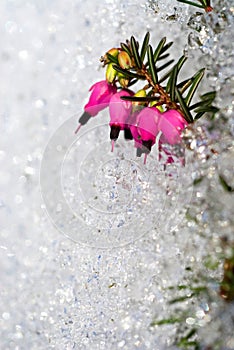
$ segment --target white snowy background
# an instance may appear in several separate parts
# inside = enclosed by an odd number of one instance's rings
[[[59,126],[74,115],[80,115],[87,97],[89,87],[96,81],[103,79],[104,72],[100,67],[99,58],[109,49],[133,35],[142,40],[147,29],[151,32],[151,40],[154,46],[164,35],[174,41],[173,56],[177,58],[187,46],[187,33],[188,7],[173,1],[156,2],[149,1],[147,6],[143,1],[107,0],[103,1],[61,0],[1,0],[0,5],[0,118],[1,123],[0,156],[0,216],[1,220],[0,243],[0,348],[5,350],[48,349],[167,349],[172,346],[174,327],[169,328],[163,331],[150,327],[152,320],[167,311],[165,286],[176,284],[182,277],[187,264],[196,262],[205,252],[206,244],[195,235],[187,239],[188,232],[195,232],[194,226],[181,223],[177,236],[172,234],[168,228],[161,232],[149,234],[125,247],[106,250],[84,246],[71,240],[60,233],[52,223],[47,214],[40,190],[40,166],[45,147]],[[200,51],[195,54],[190,50],[192,73],[201,66]],[[229,114],[233,112],[230,101],[230,84],[228,79],[226,96],[223,100]],[[221,72],[220,84],[227,78],[233,65],[229,62]],[[166,14],[173,15],[175,11],[173,6],[177,6],[177,19],[166,21]],[[218,53],[223,52],[216,41],[215,46]],[[230,29],[224,34],[231,38]],[[54,182],[49,172],[48,181]],[[207,63],[211,65],[212,60],[208,56]],[[71,129],[71,140],[73,141],[73,129]],[[216,83],[211,76],[211,85]]]

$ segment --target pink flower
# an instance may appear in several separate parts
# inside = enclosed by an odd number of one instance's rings
[[[167,143],[172,145],[180,143],[181,139],[181,133],[184,128],[188,125],[187,121],[183,118],[179,112],[175,110],[169,110],[161,114],[161,118],[159,120],[158,127],[161,132],[162,130],[162,136],[160,139],[163,143]]]
[[[106,80],[105,80],[98,82],[91,86],[89,90],[90,91],[92,91],[88,103],[84,106],[85,112],[86,112],[92,116],[94,116],[98,114],[98,112],[102,110],[108,106],[111,98],[117,91],[117,90],[116,86],[109,84],[108,84]]]
[[[112,96],[109,104],[110,122],[109,124],[111,128],[110,137],[112,141],[112,151],[113,149],[114,144],[113,142],[116,141],[119,135],[120,130],[125,130],[125,129],[129,130],[127,122],[127,120],[131,112],[132,108],[132,103],[129,101],[125,101],[120,98],[123,96],[131,96],[134,94],[129,90],[120,90],[122,91],[118,92]]]
[[[132,118],[130,128],[131,132],[135,141],[135,146],[137,149],[137,156],[141,156],[142,153],[145,153],[145,158],[144,162],[146,162],[146,156],[150,151],[155,142],[156,137],[158,133],[158,124],[160,116],[160,113],[158,109],[154,107],[147,107],[143,109],[137,114],[133,115],[134,121]]]
[[[86,124],[91,117],[95,116],[102,110],[108,106],[111,98],[117,91],[117,89],[115,85],[107,84],[109,83],[105,80],[96,83],[90,87],[89,91],[92,91],[88,103],[85,105],[84,110],[85,110],[79,120],[79,124],[75,132],[76,133],[78,132],[81,126]]]
[[[160,117],[161,114],[157,108],[153,107],[146,107],[139,113],[138,118],[138,131],[143,143],[149,141],[151,141],[153,145],[155,142],[156,137],[158,133],[158,124]]]

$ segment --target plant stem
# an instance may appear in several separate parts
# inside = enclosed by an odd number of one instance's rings
[[[148,82],[148,88],[150,85],[153,89],[153,91],[154,95],[159,94],[160,96],[160,101],[157,103],[161,104],[165,104],[164,103],[169,107],[173,109],[179,110],[182,115],[183,115],[183,113],[180,108],[180,106],[176,103],[171,101],[169,94],[163,89],[159,83],[158,84],[154,84],[154,83],[151,76],[148,72],[144,64],[141,69],[136,73],[138,73],[145,76],[145,77]]]

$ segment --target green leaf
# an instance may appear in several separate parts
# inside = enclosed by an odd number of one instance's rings
[[[157,47],[153,55],[154,61],[156,63],[162,51],[164,45],[166,41],[166,37],[162,38]]]
[[[154,61],[154,57],[152,47],[150,44],[148,47],[147,53],[148,55],[148,59],[150,71],[152,76],[152,81],[153,79],[154,84],[158,84],[158,79],[156,67]]]
[[[128,87],[132,86],[133,85],[138,82],[138,79],[133,79],[133,80],[129,82]]]
[[[205,7],[203,6],[198,4],[191,1],[185,0],[176,0],[179,2],[191,5],[196,7],[203,8]]]
[[[204,75],[205,69],[204,67],[203,69],[199,70],[194,77],[193,81],[187,95],[185,99],[187,105],[188,107],[193,97],[195,92],[199,85]]]
[[[175,61],[173,59],[167,62],[163,65],[157,68],[156,66],[157,73],[158,72],[159,72],[163,70],[173,63]]]
[[[121,99],[134,102],[146,102],[155,101],[159,100],[159,97],[153,96],[140,97],[136,96],[122,96]]]
[[[170,92],[171,101],[173,101],[174,103],[176,95],[175,91],[177,80],[178,72],[178,68],[176,64],[174,68],[170,77],[169,94]]]
[[[189,105],[189,109],[190,111],[200,107],[204,107],[209,106],[212,104],[212,101],[208,100],[204,100],[200,101],[190,106]]]
[[[128,78],[133,78],[140,79],[144,80],[145,78],[145,76],[144,75],[140,75],[136,73],[128,71],[129,70],[123,69],[117,65],[113,65],[113,67],[117,72],[121,73]]]
[[[178,76],[179,72],[181,69],[184,63],[185,63],[187,59],[184,55],[180,57],[178,61],[172,69],[171,68],[170,75],[171,75],[169,79],[167,84],[166,91],[169,92],[170,90],[171,81],[172,77],[175,73],[172,71],[176,68],[174,67],[177,67],[177,74]]]
[[[203,286],[199,286],[195,287],[192,287],[190,288],[192,292],[193,290],[194,294],[198,295],[199,294],[202,292],[203,292],[207,291],[207,287]]]
[[[151,322],[150,326],[162,325],[171,324],[180,323],[182,320],[179,318],[175,318],[171,317],[171,318],[159,320],[160,321],[155,321]]]
[[[194,295],[194,293],[191,293],[191,294],[180,297],[175,298],[169,301],[169,304],[174,304],[176,303],[185,301],[192,298]]]
[[[123,51],[127,52],[130,57],[132,57],[132,54],[130,49],[128,45],[124,43],[122,43],[120,44]]]
[[[106,56],[110,62],[117,64],[118,64],[118,58],[111,55],[112,54],[106,53]]]
[[[229,185],[228,184],[222,175],[219,175],[219,180],[221,184],[225,191],[230,192],[234,192],[234,188]]]
[[[169,70],[166,74],[161,77],[158,82],[160,84],[168,78],[171,74],[171,71],[173,70]]]
[[[185,339],[187,340],[197,333],[197,329],[195,328],[193,328],[193,330],[192,328],[184,338]]]
[[[132,52],[137,68],[140,69],[142,68],[142,62],[139,54],[138,47],[137,43],[134,37],[132,36],[130,41],[131,43]]]
[[[193,118],[190,112],[188,107],[187,107],[186,103],[183,98],[180,92],[177,88],[175,88],[176,94],[177,97],[182,110],[184,114],[184,116],[188,123],[192,123],[193,122]]]
[[[179,59],[177,64],[178,66],[178,71],[180,71],[184,63],[186,62],[187,58],[186,56],[182,55]]]
[[[204,7],[208,6],[208,1],[210,0],[198,0]]]
[[[177,88],[181,89],[180,90],[184,88],[184,86],[188,84],[190,81],[190,84],[191,86],[192,78],[188,78],[184,80],[178,84],[177,83]]]
[[[201,113],[197,113],[194,118],[194,120],[197,120],[201,118],[205,113],[206,112],[199,112]]]
[[[143,44],[142,45],[140,57],[141,57],[142,62],[144,61],[145,55],[147,51],[150,37],[150,33],[148,32],[147,32],[144,38]]]
[[[178,68],[178,72],[180,71],[184,63],[185,63],[187,59],[184,55],[178,60],[177,64]],[[174,68],[174,67],[168,71],[164,76],[160,78],[159,83],[160,84],[164,81],[169,77],[170,77],[171,74]],[[168,83],[169,85],[169,80]]]
[[[215,99],[216,95],[216,91],[213,91],[206,93],[200,96],[201,99],[204,100],[208,100],[213,101]]]
[[[213,106],[202,106],[204,107],[200,107],[196,109],[195,110],[196,113],[200,113],[202,112],[206,113],[211,112],[209,113],[214,113],[214,114],[218,112],[219,109],[217,107]]]
[[[158,61],[161,60],[162,60],[170,56],[170,55],[168,52],[167,54],[161,55],[158,57]]]
[[[161,49],[160,56],[166,51],[173,45],[173,42],[170,42],[168,43]]]

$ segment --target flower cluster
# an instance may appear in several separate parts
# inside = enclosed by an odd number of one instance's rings
[[[134,141],[138,157],[145,153],[145,161],[158,136],[159,150],[163,150],[165,144],[174,145],[181,143],[181,133],[188,124],[199,118],[206,112],[211,112],[215,113],[217,109],[211,105],[215,95],[212,91],[200,97],[201,101],[189,106],[192,98],[204,74],[203,68],[190,78],[179,83],[177,82],[178,74],[186,60],[185,56],[181,57],[177,63],[163,76],[159,79],[159,73],[173,63],[173,59],[168,61],[159,67],[157,62],[170,56],[166,52],[172,43],[166,44],[166,38],[162,39],[154,52],[149,42],[149,32],[144,39],[141,51],[139,51],[139,43],[132,36],[130,41],[120,44],[121,48],[112,48],[100,59],[106,69],[106,80],[99,81],[90,87],[91,94],[88,102],[85,106],[83,114],[80,118],[77,133],[81,126],[86,124],[91,117],[95,117],[104,108],[109,107],[110,123],[110,137],[112,144],[112,151],[121,131],[123,131],[125,139]],[[131,86],[140,81],[144,81],[144,85],[140,90],[134,91]],[[196,113],[195,117],[191,116],[193,109]],[[168,162],[173,161],[168,153]],[[188,89],[186,97],[182,94]],[[144,62],[146,52],[148,60]]]

